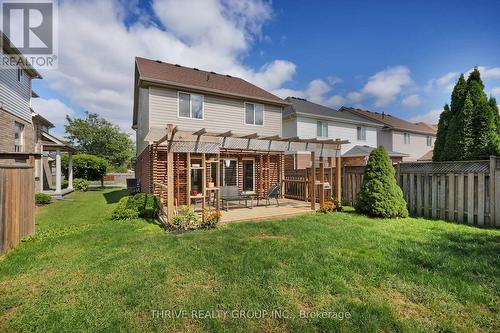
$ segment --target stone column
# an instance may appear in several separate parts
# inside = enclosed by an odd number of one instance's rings
[[[61,189],[61,179],[62,175],[61,170],[61,153],[60,149],[57,149],[56,152],[56,188],[55,192],[56,194],[60,194],[62,192]]]
[[[73,189],[73,167],[72,154],[70,151],[68,154],[68,189]]]

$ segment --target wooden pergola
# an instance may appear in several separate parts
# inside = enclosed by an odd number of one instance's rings
[[[184,148],[188,160],[187,167],[188,187],[190,190],[191,163],[190,164],[191,153],[201,153],[201,165],[195,168],[205,169],[206,162],[217,163],[215,186],[219,190],[220,174],[220,153],[228,151],[237,151],[243,153],[268,152],[267,162],[269,167],[269,153],[282,154],[288,152],[293,153],[302,150],[311,152],[311,166],[312,172],[309,186],[311,190],[311,209],[316,210],[316,186],[321,186],[322,190],[325,183],[324,174],[324,162],[326,157],[331,168],[335,158],[336,174],[335,185],[337,198],[341,198],[341,156],[340,151],[341,145],[350,142],[346,140],[334,139],[302,139],[298,137],[282,137],[278,135],[268,136],[263,136],[256,133],[248,134],[239,134],[229,131],[217,133],[207,131],[204,127],[197,130],[182,130],[177,126],[170,124],[165,128],[151,128],[145,139],[153,143],[153,151],[157,150],[160,145],[166,147],[167,153],[167,168],[166,172],[167,184],[156,183],[152,185],[160,187],[160,192],[166,189],[167,199],[167,220],[174,215],[174,166],[173,162],[176,144],[189,143],[194,143],[194,147]],[[217,147],[216,151],[207,153],[216,154],[217,158],[207,161],[206,156],[207,152],[200,148],[204,144],[210,144]],[[202,171],[202,208],[205,209],[206,173]],[[251,141],[265,144],[267,148],[256,148],[251,145]],[[316,179],[316,156],[319,156],[319,179]],[[216,209],[219,210],[220,191],[216,190]],[[281,183],[283,183],[284,173],[284,166],[282,162],[280,176]],[[324,203],[324,191],[320,190],[320,204]],[[239,145],[225,140],[236,139],[240,140]],[[241,140],[248,142],[243,148]],[[299,149],[294,145],[302,145]],[[330,185],[333,179],[329,179]]]

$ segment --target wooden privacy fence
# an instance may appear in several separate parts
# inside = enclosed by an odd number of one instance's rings
[[[35,159],[33,155],[16,153],[12,154],[0,154],[0,254],[18,245],[24,236],[34,235],[35,227],[34,211],[35,207],[34,196],[34,167]]]
[[[444,162],[414,162],[400,163],[397,168],[397,179],[408,205],[409,211],[412,215],[443,219],[450,221],[464,222],[477,225],[500,226],[500,172],[498,168],[499,164],[496,157],[491,157],[490,160],[478,161]]]

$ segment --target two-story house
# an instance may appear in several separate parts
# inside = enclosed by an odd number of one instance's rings
[[[34,139],[34,130],[31,111],[32,85],[32,79],[42,79],[40,74],[30,65],[24,66],[18,66],[15,60],[23,56],[16,48],[12,47],[8,38],[0,31],[1,44],[0,67],[0,152],[20,152],[33,153],[35,148]]]
[[[283,135],[289,137],[298,137],[303,139],[318,138],[326,139],[331,138],[337,138],[349,141],[349,144],[342,145],[342,157],[343,165],[364,165],[371,149],[378,146],[378,139],[377,132],[384,126],[381,123],[353,114],[345,112],[340,112],[331,108],[299,98],[293,97],[288,97],[285,99],[290,105],[285,107],[283,115]],[[295,154],[287,155],[287,167],[295,169],[303,169],[311,166],[310,157],[310,153],[302,151]],[[396,161],[401,158],[402,155],[396,152],[389,151],[389,155]]]
[[[403,158],[403,161],[414,161],[418,160],[433,150],[434,142],[436,137],[437,131],[436,127],[422,122],[417,123],[413,123],[385,113],[373,112],[355,108],[343,107],[339,110],[344,113],[356,115],[372,121],[377,122],[384,125],[377,130],[378,145],[383,145],[388,151],[395,151],[408,155]]]
[[[169,209],[200,200],[205,204],[205,198],[212,195],[219,196],[222,190],[237,187],[240,192],[261,196],[284,179],[284,152],[305,149],[322,151],[325,156],[334,157],[339,151],[341,143],[331,140],[319,143],[314,140],[303,142],[296,138],[289,140],[282,138],[282,112],[288,102],[240,78],[197,69],[136,57],[135,68],[133,128],[136,132],[137,155],[136,176],[143,192],[158,193],[160,188],[166,184],[168,191]]]
[[[34,154],[41,157],[35,164],[34,170],[35,192],[45,191],[56,196],[60,196],[72,190],[72,170],[68,171],[69,190],[62,191],[61,156],[62,151],[70,153],[72,149],[61,140],[47,133],[54,124],[33,111],[31,103],[33,98],[39,97],[32,89],[32,79],[43,79],[35,68],[30,65],[19,50],[15,48],[5,34],[0,31],[1,44],[0,63],[0,153],[25,153]],[[54,161],[55,165],[56,175],[52,177],[51,167],[49,165],[49,160]]]

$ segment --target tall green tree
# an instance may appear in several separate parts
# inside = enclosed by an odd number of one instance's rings
[[[444,110],[439,122],[443,126],[438,126],[438,133],[435,148],[435,160],[451,161],[456,160],[463,160],[484,159],[491,155],[498,155],[500,152],[500,118],[495,98],[488,99],[484,91],[484,87],[479,70],[475,68],[466,80],[463,75],[460,76],[452,92],[450,108],[448,115]],[[445,120],[447,120],[447,126],[445,126]]]
[[[464,149],[460,132],[463,125],[462,121],[464,116],[461,116],[464,102],[466,97],[467,87],[467,83],[462,73],[459,78],[453,90],[451,98],[449,122],[447,129],[444,148],[441,154],[441,160],[459,160],[463,159],[464,153]]]
[[[134,154],[133,143],[127,134],[120,130],[118,126],[112,124],[105,119],[94,113],[85,112],[84,118],[76,118],[66,117],[68,124],[65,125],[66,137],[74,146],[79,154],[86,154],[95,155],[103,158],[109,162],[111,166],[118,168],[127,166],[130,162]]]
[[[495,121],[499,135],[500,135],[500,116],[498,106],[496,99],[492,96],[491,96],[489,100],[489,104],[494,114],[495,120]]]
[[[445,148],[447,131],[449,126],[451,112],[448,104],[446,104],[442,112],[441,112],[438,124],[438,129],[433,152],[433,161],[443,161],[443,153]]]

